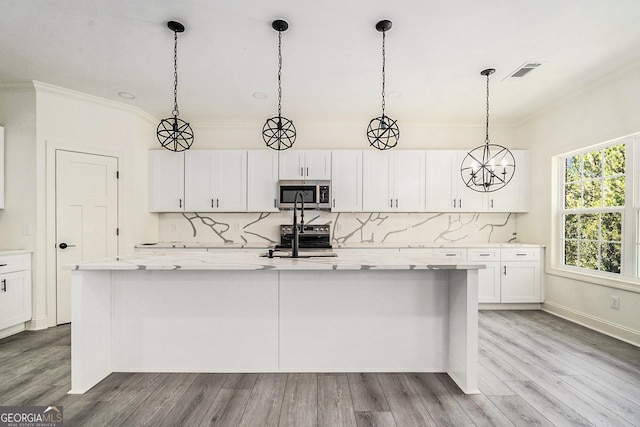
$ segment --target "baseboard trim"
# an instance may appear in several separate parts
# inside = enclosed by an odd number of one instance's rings
[[[13,326],[0,330],[0,339],[19,333],[25,330],[25,325],[24,323],[20,323],[20,324]]]
[[[581,325],[596,331],[636,346],[640,348],[640,331],[636,330],[601,319],[591,315],[551,302],[545,302],[542,307],[542,310],[549,313]]]
[[[26,329],[31,330],[43,330],[48,328],[49,327],[48,322],[48,318],[44,316],[36,318],[32,318],[26,325]]]
[[[542,303],[479,303],[479,310],[541,310],[542,306]]]

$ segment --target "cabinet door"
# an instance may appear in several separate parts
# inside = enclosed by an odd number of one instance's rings
[[[212,202],[215,198],[214,186],[215,186],[215,177],[212,173],[215,169],[216,165],[214,164],[216,160],[215,151],[209,150],[191,150],[184,153],[185,159],[185,211],[190,212],[209,212],[214,210],[214,203]]]
[[[540,275],[540,262],[535,261],[529,262],[503,262],[501,266],[501,302],[506,303],[538,303],[542,302],[542,295]]]
[[[512,150],[516,163],[516,169],[513,177],[509,183],[504,187],[496,192],[488,193],[488,199],[487,206],[489,211],[502,212],[527,212],[529,209],[529,156],[528,151],[522,150]]]
[[[149,150],[149,211],[154,212],[177,212],[184,211],[184,153],[178,153],[166,150]]]
[[[331,151],[323,150],[311,150],[305,152],[304,179],[315,180],[327,180],[331,179]]]
[[[482,261],[487,268],[478,270],[478,303],[501,303],[501,275],[500,271],[501,266],[500,262],[492,261]]]
[[[454,197],[457,211],[466,212],[485,212],[487,209],[487,193],[475,191],[466,186],[461,175],[461,165],[468,152],[459,150],[452,168],[452,173],[454,188]]]
[[[393,178],[394,200],[393,199],[395,211],[406,212],[423,212],[425,209],[425,153],[421,150],[406,150],[394,152]]]
[[[212,165],[213,169],[211,175],[214,176],[214,195],[212,203],[214,211],[231,212],[242,212],[246,211],[247,205],[247,150],[218,150],[214,152]]]
[[[247,210],[250,212],[274,212],[278,211],[276,204],[277,196],[278,166],[278,152],[271,150],[248,150]]]
[[[425,165],[425,171],[426,181],[425,186],[426,194],[425,203],[427,212],[450,212],[458,209],[458,201],[453,199],[456,196],[452,180],[456,177],[453,171],[453,165],[457,155],[456,151],[446,150],[430,150],[426,152]]]
[[[31,319],[31,292],[30,271],[19,271],[21,272],[7,273],[0,276],[0,329],[11,327]]]
[[[393,200],[390,178],[393,158],[392,154],[387,151],[363,151],[363,212],[388,212],[396,209],[392,206]]]
[[[331,156],[332,208],[332,212],[358,212],[362,211],[362,150],[337,150],[332,152]]]
[[[285,179],[300,180],[304,179],[305,157],[305,151],[287,151],[279,151],[279,179],[283,180]]]

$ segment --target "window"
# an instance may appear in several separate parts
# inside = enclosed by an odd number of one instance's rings
[[[627,239],[636,240],[633,236],[625,233],[625,216],[629,215],[626,211],[631,203],[627,203],[627,186],[633,184],[631,177],[632,162],[628,161],[629,145],[626,140],[561,157],[563,170],[561,211],[562,241],[562,264],[567,267],[611,274],[623,275],[625,271],[625,246]]]

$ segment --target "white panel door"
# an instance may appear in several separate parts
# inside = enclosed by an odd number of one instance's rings
[[[502,264],[501,289],[501,302],[506,303],[537,303],[542,302],[542,298],[540,274],[540,261],[525,262],[507,262]]]
[[[482,261],[486,266],[486,268],[478,270],[478,303],[501,303],[501,278],[500,269],[501,267],[500,262],[493,261],[493,262]]]
[[[178,153],[166,150],[149,150],[149,211],[154,212],[181,212],[185,210],[184,183],[184,152]]]
[[[394,210],[393,203],[393,196],[390,177],[392,172],[392,166],[393,158],[392,154],[386,151],[370,150],[363,152],[363,212],[388,212]]]
[[[31,292],[30,279],[31,271],[20,271],[0,275],[0,330],[12,326],[16,325],[31,319]]]
[[[454,199],[456,200],[457,210],[464,212],[483,212],[487,210],[487,193],[483,192],[478,192],[469,188],[465,185],[460,172],[463,159],[467,156],[467,151],[457,151],[457,157],[452,169],[452,174],[455,192]]]
[[[327,180],[331,179],[331,151],[323,150],[311,150],[305,152],[304,179],[313,180]]]
[[[249,150],[247,160],[248,164],[247,171],[247,210],[250,212],[277,212],[278,153],[273,150]]]
[[[516,163],[516,169],[513,177],[509,183],[501,189],[494,192],[488,193],[488,199],[487,203],[489,211],[502,212],[527,212],[529,209],[529,155],[528,151],[522,150],[512,150]]]
[[[57,308],[57,324],[70,323],[70,271],[62,269],[64,265],[75,264],[92,260],[116,256],[118,251],[118,240],[117,236],[118,218],[117,208],[118,192],[117,172],[118,168],[118,159],[113,157],[57,150],[56,155],[56,204],[57,278],[56,282]]]
[[[304,179],[305,156],[304,151],[291,151],[287,150],[278,152],[279,156],[279,179],[301,180]]]
[[[430,150],[426,152],[425,170],[426,182],[426,212],[450,212],[458,209],[458,201],[453,199],[456,197],[454,183],[455,174],[452,172],[454,163],[457,158],[457,152],[450,150]]]
[[[393,183],[394,193],[394,209],[401,212],[423,212],[425,209],[425,153],[421,150],[399,150],[394,153]]]
[[[211,202],[214,211],[231,212],[242,212],[246,211],[247,205],[247,150],[219,150],[214,152],[214,160],[212,163],[212,174],[214,181],[214,196]]]
[[[337,150],[332,152],[331,158],[332,206],[331,210],[334,212],[358,212],[362,211],[362,150]]]
[[[184,153],[185,199],[184,203],[185,211],[190,212],[205,212],[212,211],[214,206],[213,201],[215,197],[214,191],[215,181],[215,177],[212,173],[215,167],[215,152],[210,150],[192,150]]]

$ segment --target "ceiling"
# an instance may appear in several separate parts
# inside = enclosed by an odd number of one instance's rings
[[[286,19],[291,26],[283,35],[282,114],[295,121],[336,122],[364,122],[380,114],[381,92],[381,35],[374,26],[381,19],[390,19],[394,26],[387,34],[387,114],[401,122],[423,123],[429,125],[484,125],[485,105],[485,79],[479,71],[491,67],[498,70],[491,78],[491,121],[506,125],[518,123],[550,103],[585,86],[640,57],[640,1],[636,0],[486,0],[482,1],[384,0],[319,1],[285,0],[242,0],[230,1],[192,0],[0,0],[0,85],[35,80],[133,105],[160,119],[171,115],[173,99],[173,32],[166,27],[167,20],[181,21],[187,29],[178,38],[179,103],[181,118],[197,125],[228,122],[261,122],[277,113],[277,32],[270,27],[273,19]],[[523,78],[505,78],[526,62],[539,62],[543,65]],[[119,91],[136,95],[132,101],[119,97]],[[266,100],[252,97],[255,92],[267,94]]]

